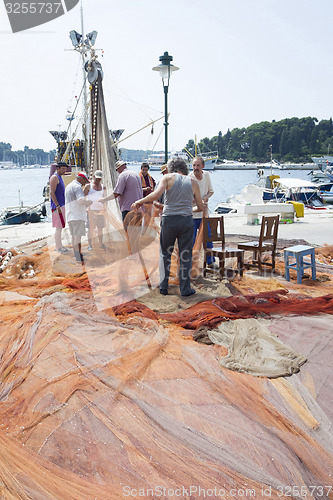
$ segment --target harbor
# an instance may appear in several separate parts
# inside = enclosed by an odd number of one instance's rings
[[[0,132],[0,187],[0,497],[7,500],[117,500],[124,498],[170,499],[333,499],[332,377],[333,341],[333,248],[332,157],[333,123],[329,107],[332,4],[255,2],[189,2],[173,0],[162,6],[155,2],[67,2],[45,5],[36,17],[36,4],[6,4],[9,25],[3,27],[3,67],[11,70],[3,80]],[[310,36],[314,20],[320,19],[321,35],[314,43]],[[161,170],[169,155],[173,157],[167,177]],[[205,173],[201,159],[191,160],[199,153],[207,159]],[[326,78],[317,78],[319,68],[326,66]]]

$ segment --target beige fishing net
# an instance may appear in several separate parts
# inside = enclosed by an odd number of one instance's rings
[[[159,214],[149,219],[132,213],[123,226],[118,213],[110,204],[105,212],[104,249],[100,248],[98,238],[92,240],[92,251],[87,250],[88,240],[83,239],[84,264],[75,261],[71,252],[64,254],[55,253],[53,239],[36,242],[13,251],[10,262],[0,277],[0,495],[2,499],[64,500],[107,500],[125,498],[272,498],[333,498],[332,385],[333,335],[332,330],[333,298],[331,281],[304,281],[303,286],[278,281],[274,276],[266,279],[248,275],[226,283],[201,277],[201,241],[195,247],[193,277],[197,295],[180,299],[177,277],[178,260],[176,251],[172,261],[169,297],[162,297],[158,292]],[[112,155],[106,145],[101,153],[95,152],[96,165],[103,169]],[[63,243],[70,247],[70,237],[65,229]],[[198,342],[204,334],[210,343]]]
[[[280,487],[300,486],[311,499],[312,486],[330,484],[333,463],[330,426],[333,414],[331,403],[332,344],[331,315],[305,318],[301,316],[275,316],[270,320],[269,331],[291,348],[301,349],[308,362],[289,379],[268,379],[235,372],[221,366],[221,360],[230,354],[224,346],[198,344],[192,339],[193,330],[185,330],[151,312],[131,304],[101,312],[97,308],[92,293],[83,289],[69,293],[57,292],[48,294],[39,300],[3,302],[1,335],[0,470],[3,498],[28,498],[109,499],[140,495],[152,498],[176,498],[181,490],[184,498],[201,498],[199,491],[217,490],[213,497],[237,498],[245,495],[243,490],[260,498],[263,488],[270,492],[269,498],[279,498]],[[63,281],[63,287],[77,280],[72,278]],[[327,488],[326,498],[332,497]]]

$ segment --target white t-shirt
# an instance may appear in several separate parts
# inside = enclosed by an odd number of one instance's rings
[[[192,179],[196,180],[199,185],[199,188],[202,199],[210,190],[210,192],[214,192],[211,181],[211,177],[209,173],[205,171],[202,171],[203,176],[204,177],[200,180],[197,179],[192,171],[189,175]],[[197,219],[201,219],[203,216],[203,212],[193,212],[193,218]]]
[[[87,221],[87,208],[85,205],[78,203],[78,200],[85,197],[83,192],[82,185],[76,180],[74,180],[70,183],[69,183],[65,190],[65,199],[66,219],[68,222],[76,220],[80,220]]]

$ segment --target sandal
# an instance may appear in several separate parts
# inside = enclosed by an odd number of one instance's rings
[[[62,247],[59,248],[54,251],[56,251],[61,253],[64,254],[68,253],[69,251],[68,249],[62,246]]]

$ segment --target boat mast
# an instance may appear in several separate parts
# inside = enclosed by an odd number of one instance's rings
[[[86,79],[85,59],[86,53],[83,49],[80,53],[81,53],[82,65],[83,83],[84,87],[83,94],[83,104],[84,108],[82,130],[84,145],[84,154],[86,171],[89,172],[90,168],[90,142],[89,129],[90,131],[89,120],[90,120],[88,110],[88,95]],[[82,37],[84,37],[84,32],[83,9],[83,0],[81,0],[81,7],[80,11],[81,17],[81,29]]]
[[[272,174],[272,143],[270,146],[270,166],[271,176]]]
[[[95,63],[97,58],[94,47],[97,35],[96,30],[84,35],[83,8],[83,2],[81,1],[81,28],[82,34],[78,33],[73,29],[70,33],[70,37],[75,51],[80,53],[82,63],[83,85],[82,89],[83,109],[83,116],[82,133],[83,137],[84,159],[85,168],[89,173],[91,166],[91,160],[90,156],[91,142],[90,132],[91,124],[90,114],[88,111],[89,104],[88,103],[88,89],[87,87],[88,83],[92,83],[89,79],[89,74],[91,66]]]

